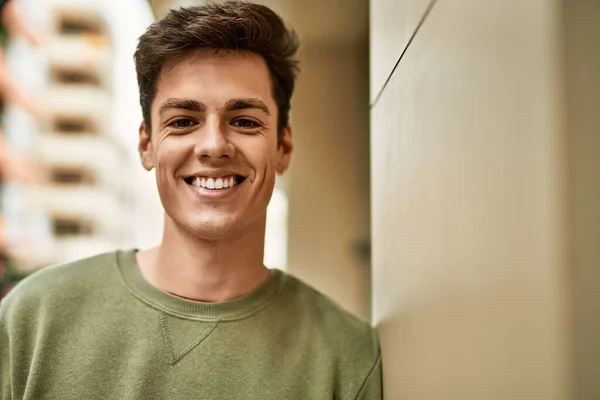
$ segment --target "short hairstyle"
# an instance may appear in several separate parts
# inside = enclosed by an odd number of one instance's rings
[[[134,56],[140,95],[140,100],[144,121],[150,129],[151,123],[150,107],[156,94],[157,86],[161,71],[165,64],[182,60],[201,49],[220,51],[227,50],[250,52],[261,56],[265,61],[270,73],[274,98],[278,108],[277,120],[278,138],[280,139],[284,129],[288,123],[295,80],[299,71],[298,62],[295,57],[299,44],[298,37],[294,31],[286,27],[282,19],[268,7],[243,1],[227,1],[223,3],[214,3],[171,10],[164,18],[153,23],[139,39],[138,45]]]

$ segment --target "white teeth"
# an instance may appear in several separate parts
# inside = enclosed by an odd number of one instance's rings
[[[226,178],[221,177],[217,178],[195,177],[192,181],[192,185],[198,187],[215,190],[230,188],[234,186],[238,183],[235,176],[225,177]]]

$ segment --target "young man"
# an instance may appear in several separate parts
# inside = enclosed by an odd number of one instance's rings
[[[276,174],[287,170],[293,147],[288,117],[296,70],[297,38],[270,9],[240,1],[179,9],[151,26],[141,38],[135,55],[144,120],[139,131],[139,149],[144,168],[155,171],[159,194],[166,213],[163,242],[156,248],[148,251],[121,251],[43,270],[20,283],[3,302],[0,311],[0,392],[2,399],[278,399],[381,399],[381,369],[377,335],[370,325],[345,312],[320,293],[281,271],[267,269],[263,264],[266,209],[272,193]]]

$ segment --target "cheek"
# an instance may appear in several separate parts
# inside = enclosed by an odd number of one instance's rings
[[[163,143],[163,145],[158,147],[155,153],[155,163],[158,176],[164,178],[168,176],[174,176],[174,172],[185,164],[187,160],[189,151],[186,151],[187,146],[183,143]]]
[[[269,152],[263,155],[260,159],[260,170],[256,172],[261,175],[260,180],[260,184],[259,189],[263,194],[259,197],[264,198],[270,198],[274,187],[276,179],[277,157],[277,152],[272,149],[269,149]]]
[[[256,152],[251,162],[253,165],[258,178],[263,181],[263,185],[270,185],[275,179],[277,160],[277,154],[272,148],[266,147],[260,152]]]

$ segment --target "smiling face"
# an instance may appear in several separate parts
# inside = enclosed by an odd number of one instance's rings
[[[149,170],[154,169],[160,198],[167,215],[167,220],[203,239],[221,239],[238,233],[245,228],[264,221],[267,206],[273,191],[276,173],[287,169],[292,151],[291,131],[287,126],[278,144],[277,133],[277,106],[272,94],[272,86],[268,67],[261,57],[248,53],[209,53],[199,53],[175,64],[165,66],[161,72],[151,110],[151,133],[143,123],[140,129],[140,153],[144,167]]]

